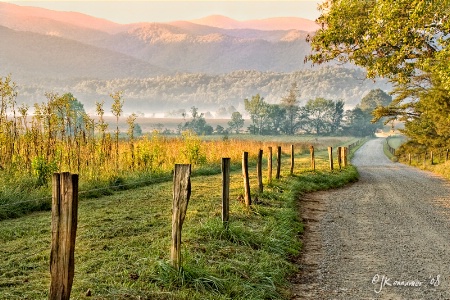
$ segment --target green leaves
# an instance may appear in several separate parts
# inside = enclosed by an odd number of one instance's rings
[[[349,61],[366,68],[368,78],[387,77],[394,83],[397,98],[387,107],[378,107],[374,113],[377,119],[387,116],[414,123],[406,126],[405,133],[415,138],[415,142],[430,144],[427,138],[441,140],[450,135],[448,95],[450,90],[450,56],[448,47],[450,30],[448,16],[450,12],[450,1],[446,0],[435,1],[415,0],[337,0],[327,2],[320,7],[322,14],[318,20],[325,25],[311,40],[312,47],[315,52],[307,58],[318,63],[332,60]]]

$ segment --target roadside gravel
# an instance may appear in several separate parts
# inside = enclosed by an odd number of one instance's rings
[[[382,148],[383,139],[375,139],[368,142],[357,151],[352,161],[360,173],[360,181],[342,189],[311,194],[301,199],[300,209],[305,226],[305,232],[302,238],[304,245],[301,256],[298,261],[301,271],[293,281],[293,299],[450,299],[450,183],[438,176],[397,163],[393,163],[385,157]]]

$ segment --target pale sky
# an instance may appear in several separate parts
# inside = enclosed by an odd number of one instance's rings
[[[18,0],[14,1],[3,1],[25,6],[32,6],[45,8],[62,11],[72,11],[79,12],[123,24],[141,22],[167,22],[181,20],[190,20],[218,14],[226,16],[240,21],[254,19],[261,19],[273,17],[299,17],[314,20],[320,15],[317,9],[317,4],[323,2],[323,0],[315,1],[306,0],[288,1],[240,1],[236,0],[228,1],[209,1],[205,0],[199,1],[148,1],[144,0],[136,1],[107,1],[103,0],[95,1],[86,1],[82,0],[70,1],[41,1]]]

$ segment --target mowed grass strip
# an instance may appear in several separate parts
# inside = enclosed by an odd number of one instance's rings
[[[256,168],[250,168],[253,206],[248,210],[239,199],[244,190],[241,171],[234,171],[231,176],[230,209],[230,221],[228,231],[223,226],[221,220],[221,175],[192,177],[192,194],[183,228],[182,241],[183,268],[179,273],[168,265],[171,230],[172,182],[166,182],[114,194],[96,199],[86,199],[80,202],[75,258],[75,275],[71,299],[289,299],[288,277],[297,269],[291,262],[291,258],[299,253],[301,247],[298,235],[302,230],[297,211],[297,199],[305,192],[341,186],[357,179],[356,168],[350,167],[344,170],[327,171],[326,152],[318,152],[317,172],[309,171],[309,158],[305,156],[296,158],[295,176],[289,176],[289,156],[285,153],[282,160],[282,180],[275,180],[275,155],[273,184],[265,187],[264,193],[257,195]],[[42,212],[12,220],[5,220],[0,223],[0,299],[47,299],[50,282],[49,259],[51,234],[50,229],[51,220],[49,212]],[[266,181],[266,167],[263,175]]]

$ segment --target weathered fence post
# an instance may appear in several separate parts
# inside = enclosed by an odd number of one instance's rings
[[[277,166],[276,175],[276,179],[280,179],[281,165],[281,146],[278,146],[277,149]]]
[[[77,225],[78,209],[78,175],[65,172],[60,174],[58,173],[53,174],[52,183],[52,218],[51,225],[52,235],[50,261],[50,265],[51,281],[49,297],[50,300],[69,300],[73,282],[75,262],[74,261],[74,255]]]
[[[187,208],[191,193],[191,183],[190,179],[191,171],[191,164],[176,164],[174,169],[173,186],[173,196],[172,219],[172,239],[171,256],[170,258],[171,264],[176,270],[180,269],[182,264],[181,253],[181,239],[182,227],[186,214]]]
[[[273,160],[272,151],[272,147],[268,147],[268,178],[268,184],[271,184],[272,180],[272,158]]]
[[[290,170],[290,174],[293,175],[294,169],[294,145],[291,145],[291,161]]]
[[[430,157],[431,165],[434,165],[434,155],[432,150],[430,153]]]
[[[337,154],[338,164],[340,171],[342,167],[342,147],[338,147]]]
[[[412,164],[412,160],[411,153],[408,154],[408,160],[410,166]]]
[[[330,169],[332,172],[334,168],[333,165],[333,154],[332,147],[328,147],[329,163]]]
[[[449,149],[446,149],[446,156],[445,161],[447,162],[449,158]]]
[[[230,182],[230,158],[222,158],[222,221],[225,227],[228,227],[229,215],[229,204]]]
[[[259,193],[263,193],[263,188],[262,171],[262,164],[263,150],[261,149],[259,149],[257,165],[257,176]]]
[[[314,146],[310,145],[309,149],[310,149],[311,164],[311,168],[314,172],[315,170],[315,163],[314,150]]]
[[[343,147],[342,150],[342,157],[343,167],[347,167],[348,163],[348,149],[347,147]]]
[[[250,185],[249,179],[248,164],[248,152],[243,152],[242,164],[242,168],[244,183],[244,198],[245,204],[248,208],[251,204]]]

